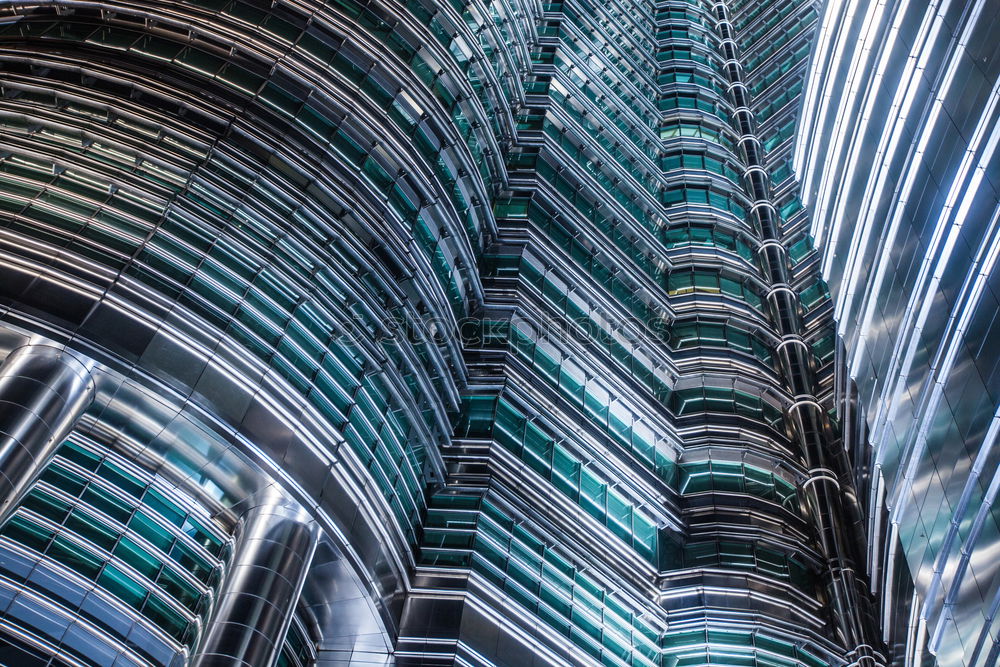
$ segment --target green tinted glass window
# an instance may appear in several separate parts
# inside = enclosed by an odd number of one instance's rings
[[[136,609],[140,609],[147,594],[146,589],[118,568],[112,565],[106,565],[97,582],[114,595]]]

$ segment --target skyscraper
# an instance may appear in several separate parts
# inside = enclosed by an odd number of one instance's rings
[[[514,148],[508,156],[509,190],[495,204],[499,232],[486,258],[484,323],[474,342],[464,417],[445,456],[450,476],[431,500],[414,593],[408,599],[396,659],[523,662],[604,660],[614,664],[876,664],[881,658],[869,639],[874,627],[851,561],[860,521],[850,490],[850,472],[830,422],[832,334],[828,299],[818,276],[786,160],[815,11],[809,4],[763,5],[596,5],[566,3],[545,7]]]
[[[0,468],[0,662],[7,664],[320,665],[351,664],[859,665],[886,665],[896,635],[879,631],[878,590],[879,498],[867,498],[866,447],[852,391],[823,274],[839,280],[819,252],[792,168],[797,133],[822,136],[824,98],[801,94],[811,65],[811,85],[827,76],[816,44],[820,10],[810,1],[246,0],[15,0],[0,7]]]

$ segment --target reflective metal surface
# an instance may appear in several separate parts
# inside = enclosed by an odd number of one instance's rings
[[[237,529],[235,553],[201,643],[191,660],[192,665],[198,667],[218,667],[244,665],[248,667],[269,666],[275,663],[294,613],[317,545],[318,526],[302,509],[290,504],[280,489],[269,487],[250,499]]]
[[[224,531],[242,530],[219,600],[204,592],[215,619],[201,636],[201,660],[228,664],[389,662],[404,664],[773,665],[803,667],[871,662],[861,580],[852,571],[858,512],[834,422],[832,311],[788,159],[817,11],[813,0],[603,0],[336,0],[105,0],[11,0],[0,8],[0,333],[45,335],[97,361],[97,399],[78,430],[161,484],[170,479]],[[62,534],[52,526],[34,550],[58,563]],[[307,510],[323,536],[281,511],[276,495]],[[198,637],[197,606],[176,642]],[[40,501],[22,517],[48,530]],[[10,542],[34,540],[17,525]],[[311,568],[301,549],[318,542]],[[88,484],[104,485],[100,464]]]
[[[830,283],[843,349],[846,399],[855,402],[864,424],[852,448],[856,459],[871,548],[866,565],[882,603],[879,610],[885,638],[896,647],[896,659],[907,664],[935,663],[946,667],[991,666],[1000,662],[1000,560],[1000,519],[997,433],[1000,425],[1000,332],[997,259],[1000,254],[1000,64],[997,3],[986,0],[870,1],[826,2],[795,149],[795,165],[803,180],[803,195],[813,212],[812,231],[822,250],[821,268]]]
[[[71,352],[48,345],[25,345],[10,352],[0,366],[0,523],[4,520],[24,492],[94,399],[95,385],[89,367]]]
[[[885,664],[885,655],[880,650],[870,600],[864,584],[855,569],[855,563],[863,562],[866,550],[853,519],[860,516],[860,508],[848,506],[856,497],[852,490],[852,470],[840,444],[831,437],[832,431],[826,412],[815,395],[817,384],[807,346],[802,343],[783,346],[778,355],[788,392],[796,399],[789,411],[800,454],[810,472],[806,494],[819,540],[819,552],[826,562],[825,582],[829,599],[831,620],[836,625],[838,638],[846,648],[845,658],[852,664],[869,667]],[[765,160],[751,108],[754,104],[739,65],[741,58],[727,2],[716,2],[717,27],[727,65],[726,70],[737,123],[743,133],[737,145],[747,167],[745,178],[747,191],[754,201],[751,217],[761,234],[764,273],[771,286],[768,297],[777,331],[783,341],[800,342],[805,329],[799,295],[787,286],[792,280],[786,248],[780,243],[783,235],[780,219],[772,199],[772,186],[765,167]]]

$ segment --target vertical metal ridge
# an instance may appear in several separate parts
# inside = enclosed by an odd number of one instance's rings
[[[246,665],[250,667],[267,667],[276,663],[291,622],[316,549],[318,537],[317,525],[303,509],[290,502],[279,487],[269,486],[255,498],[255,504],[244,515],[237,541],[235,554],[202,640],[190,663],[197,667]]]
[[[94,399],[95,386],[89,367],[65,350],[47,345],[26,345],[11,352],[0,366],[0,524],[6,518],[61,443],[69,434],[76,422]]]

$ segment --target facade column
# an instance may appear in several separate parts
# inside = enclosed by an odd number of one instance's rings
[[[317,544],[319,533],[317,525],[307,513],[272,486],[255,497],[255,504],[241,519],[233,561],[225,577],[219,597],[195,655],[190,664],[194,667],[270,667],[277,659],[296,607]]]
[[[0,522],[5,520],[56,450],[68,436],[76,422],[94,400],[95,384],[90,370],[82,361],[65,350],[48,345],[27,345],[13,350],[0,365]]]

